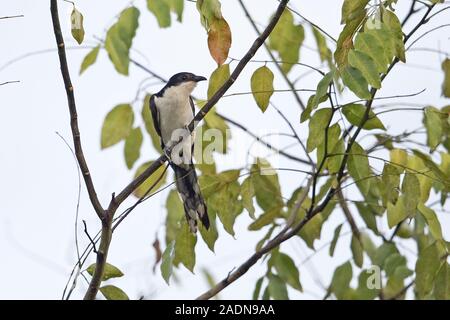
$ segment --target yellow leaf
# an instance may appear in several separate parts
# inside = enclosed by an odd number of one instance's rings
[[[264,112],[267,108],[269,104],[270,99],[274,91],[273,83],[274,75],[268,67],[264,66],[257,69],[253,74],[251,78],[251,87],[253,96],[259,108]]]

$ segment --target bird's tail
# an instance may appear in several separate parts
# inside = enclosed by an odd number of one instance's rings
[[[172,163],[172,167],[175,173],[176,185],[179,193],[183,201],[186,219],[187,219],[191,232],[195,233],[197,230],[197,218],[199,218],[207,230],[210,224],[208,216],[206,204],[200,190],[194,165],[192,163],[188,165],[178,166]]]

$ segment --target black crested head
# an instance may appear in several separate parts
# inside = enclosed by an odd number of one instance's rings
[[[192,73],[186,72],[182,72],[174,75],[170,78],[166,86],[167,87],[176,86],[186,82],[197,82],[206,80],[206,78],[202,76],[198,76]]]

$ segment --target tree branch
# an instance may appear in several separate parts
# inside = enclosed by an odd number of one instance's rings
[[[91,203],[100,219],[104,220],[104,211],[99,201],[92,179],[83,151],[81,143],[76,105],[74,94],[74,89],[72,85],[66,57],[65,46],[60,24],[58,13],[57,0],[51,0],[51,13],[54,33],[58,50],[61,72],[63,79],[66,92],[68,105],[70,114],[70,122],[76,157],[82,172],[82,173],[87,189]]]
[[[357,225],[346,202],[342,192],[342,189],[339,189],[336,194],[340,205],[348,222],[350,225],[353,236],[361,242],[361,234]]]

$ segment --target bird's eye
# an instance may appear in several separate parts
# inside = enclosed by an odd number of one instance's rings
[[[185,74],[183,77],[182,75],[182,80],[187,80],[187,76]]]

